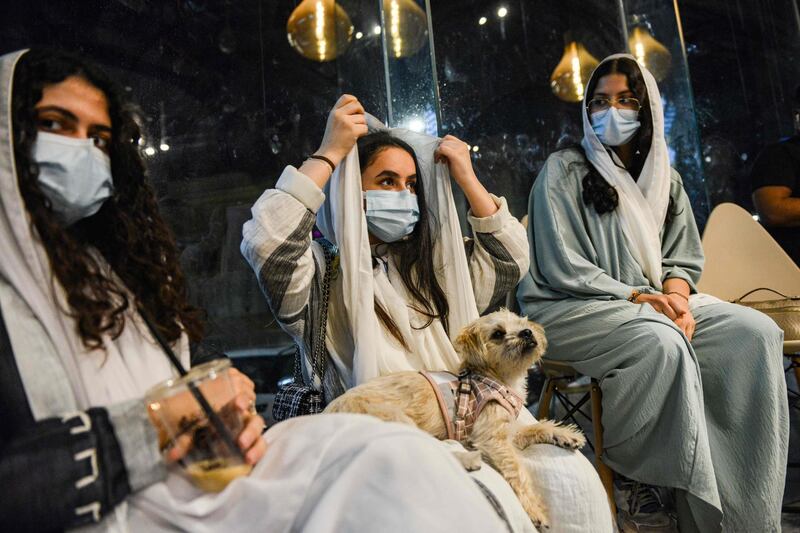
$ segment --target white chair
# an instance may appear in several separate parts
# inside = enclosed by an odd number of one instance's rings
[[[800,269],[769,234],[747,211],[732,203],[724,203],[717,206],[710,215],[703,235],[702,242],[706,260],[702,276],[698,285],[698,290],[728,301],[739,298],[749,290],[764,287],[778,291],[788,296],[800,296]],[[784,341],[784,354],[790,361],[787,372],[793,369],[797,383],[800,387],[800,341]],[[777,298],[765,290],[752,294],[752,300]],[[800,395],[790,389],[789,394],[794,396],[796,405]],[[790,462],[788,466],[798,468],[800,464]]]
[[[766,287],[790,296],[800,295],[800,269],[763,227],[745,210],[733,203],[724,203],[717,206],[710,215],[703,235],[702,242],[706,260],[702,276],[698,284],[698,290],[728,301],[738,298],[754,288]],[[800,341],[784,342],[784,354],[794,354],[800,352]],[[775,295],[765,291],[753,293],[749,300],[774,299]],[[797,377],[800,382],[800,369],[796,369]]]

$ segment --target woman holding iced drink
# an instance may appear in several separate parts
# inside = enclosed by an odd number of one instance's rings
[[[241,426],[230,436],[243,471],[253,471],[230,482],[205,485],[222,492],[205,492],[181,474],[175,460],[185,461],[198,446],[198,428],[191,417],[170,421],[159,414],[149,415],[143,399],[146,391],[176,374],[157,336],[189,367],[189,342],[202,338],[202,322],[188,300],[175,242],[160,214],[139,153],[137,120],[115,86],[103,73],[72,56],[45,51],[22,51],[0,57],[0,125],[0,367],[3,422],[0,431],[0,480],[8,489],[0,500],[0,531],[60,530],[93,525],[108,530],[155,531],[445,531],[501,531],[504,526],[490,504],[453,459],[428,436],[415,430],[353,415],[332,415],[299,419],[280,424],[262,436],[263,420],[251,412],[254,384],[240,372],[216,367],[217,382],[230,383],[224,405],[216,404],[219,395],[212,385],[199,388],[218,411],[217,423],[237,419]],[[168,400],[192,404],[193,395],[187,388],[182,396],[166,396],[161,409],[183,412]],[[169,439],[169,424],[176,424],[195,439]],[[158,429],[164,434],[165,453],[160,453]]]

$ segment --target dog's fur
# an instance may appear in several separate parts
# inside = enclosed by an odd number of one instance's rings
[[[543,420],[533,425],[521,426],[512,419],[508,411],[497,402],[491,401],[484,408],[475,422],[468,444],[480,453],[484,460],[498,470],[509,483],[536,527],[549,528],[546,510],[541,498],[535,491],[527,470],[523,467],[516,449],[523,449],[532,444],[547,443],[570,449],[578,449],[584,445],[586,438],[573,426],[562,426],[552,421]],[[543,356],[547,343],[541,326],[506,310],[500,310],[476,320],[461,332],[453,345],[463,358],[463,368],[501,382],[525,398],[527,370]],[[412,424],[440,439],[448,439],[447,428],[430,382],[418,372],[401,372],[374,379],[349,391],[335,400],[326,408],[325,412],[345,412],[369,414],[385,420]],[[473,457],[463,455],[459,458],[468,469],[477,467]]]

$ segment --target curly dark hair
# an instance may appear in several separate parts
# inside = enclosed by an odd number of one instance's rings
[[[434,216],[427,207],[425,192],[417,158],[412,147],[405,142],[387,132],[377,132],[361,137],[358,141],[358,153],[362,172],[371,164],[379,153],[391,147],[401,148],[413,158],[417,177],[415,190],[420,212],[419,219],[410,235],[405,239],[388,244],[388,248],[398,262],[398,271],[404,284],[414,298],[415,309],[428,318],[427,322],[417,329],[425,329],[436,319],[440,319],[446,331],[448,327],[447,320],[449,313],[449,307],[446,297],[437,280],[432,257],[434,237],[431,230],[431,220]],[[376,301],[375,306],[376,313],[383,325],[405,348],[410,349],[399,329],[388,314]]]
[[[619,57],[602,63],[595,71],[586,87],[586,94],[591,98],[600,79],[604,76],[611,74],[621,74],[626,76],[629,87],[641,104],[641,109],[638,117],[641,125],[634,139],[634,154],[630,165],[627,169],[632,177],[637,181],[649,153],[653,132],[653,121],[650,106],[650,100],[645,81],[638,65],[635,60],[624,57]],[[589,169],[582,181],[583,189],[582,194],[583,200],[586,205],[594,206],[596,213],[601,214],[614,211],[618,204],[619,198],[616,189],[605,180],[587,158],[585,158]],[[677,215],[673,199],[670,195],[666,218],[667,224]],[[585,155],[584,147],[578,146],[577,148]]]
[[[13,145],[20,190],[30,216],[33,233],[40,239],[47,253],[53,274],[66,293],[68,308],[63,310],[73,318],[84,345],[89,349],[103,348],[102,336],[119,337],[125,325],[125,313],[132,304],[148,315],[159,332],[169,341],[175,342],[184,330],[193,342],[202,338],[204,326],[201,311],[189,304],[185,280],[178,261],[179,253],[173,235],[159,212],[154,192],[147,179],[145,166],[139,151],[140,123],[136,108],[125,100],[123,93],[103,72],[80,58],[64,52],[40,49],[27,52],[19,60],[14,73],[12,103]],[[112,138],[109,149],[115,192],[96,214],[68,227],[58,222],[50,203],[38,185],[38,166],[32,156],[32,148],[37,137],[37,117],[35,106],[41,100],[44,88],[73,76],[85,80],[105,94],[112,126]],[[98,260],[97,251],[101,254],[113,273]]]

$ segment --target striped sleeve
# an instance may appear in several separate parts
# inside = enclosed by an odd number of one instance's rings
[[[525,228],[509,212],[506,199],[492,196],[499,208],[495,214],[482,218],[475,218],[470,211],[468,217],[475,239],[467,243],[468,258],[472,283],[478,310],[482,313],[505,297],[508,292],[514,289],[529,267],[529,250]]]
[[[324,200],[324,195],[315,182],[289,165],[284,171],[275,188],[265,191],[252,208],[252,218],[244,224],[241,251],[255,273],[260,286],[275,317],[289,334],[299,341],[303,336],[312,289],[320,281],[316,279],[321,269],[318,263],[320,254],[315,254],[311,234],[315,221],[315,214]]]

